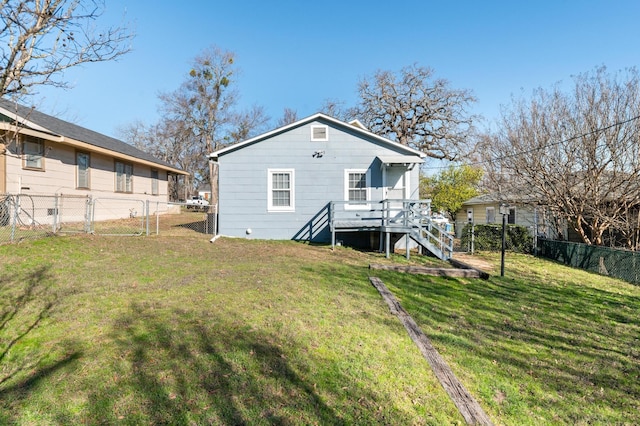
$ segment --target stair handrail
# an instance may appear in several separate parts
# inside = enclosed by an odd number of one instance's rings
[[[409,210],[410,220],[411,225],[415,228],[420,236],[425,235],[428,242],[435,245],[445,259],[451,258],[453,250],[453,244],[454,238],[443,228],[432,220],[430,208],[430,200],[419,200],[412,203]],[[427,202],[427,208],[418,206],[425,204]],[[435,229],[439,235],[436,235],[431,231]]]

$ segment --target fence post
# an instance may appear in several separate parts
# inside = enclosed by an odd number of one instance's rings
[[[85,233],[91,233],[92,210],[92,208],[93,203],[91,196],[87,196],[87,199],[85,207]]]
[[[505,262],[506,240],[506,226],[507,214],[502,213],[502,222],[501,249],[501,277],[504,277],[505,271]]]
[[[471,230],[471,239],[470,237],[471,251],[470,249],[472,256],[474,253],[475,233],[475,225],[476,224],[472,223]]]
[[[149,222],[150,208],[150,204],[149,200],[146,200],[145,206],[146,208],[146,236],[148,236],[150,235],[149,230]]]
[[[19,210],[20,196],[16,195],[13,203],[14,209],[13,214],[11,220],[11,232],[10,241],[13,242],[15,241],[15,235]]]
[[[52,232],[55,234],[57,232],[58,214],[59,205],[58,194],[54,194],[54,206],[53,213],[52,228]]]

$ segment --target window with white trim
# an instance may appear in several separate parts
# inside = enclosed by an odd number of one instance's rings
[[[85,152],[76,152],[77,178],[77,188],[82,189],[89,189],[90,187],[89,175],[90,161],[90,154]]]
[[[132,186],[132,182],[133,168],[132,164],[117,161],[115,164],[116,182],[116,192],[124,192],[129,193],[133,192]]]
[[[366,209],[370,208],[370,204],[366,202],[370,201],[370,191],[369,172],[365,169],[345,169],[345,201],[353,201],[345,206],[346,209]]]
[[[328,141],[328,126],[324,125],[312,125],[311,128],[311,141]]]
[[[486,224],[495,223],[495,207],[486,207]]]
[[[25,138],[22,142],[22,150],[24,161],[24,168],[35,169],[44,170],[44,141],[38,139],[30,138]]]
[[[152,169],[151,172],[151,191],[152,195],[158,195],[159,193],[159,181],[158,183],[159,178],[159,174],[158,170]]]
[[[295,173],[294,169],[268,169],[268,211],[283,212],[290,212],[295,211]]]

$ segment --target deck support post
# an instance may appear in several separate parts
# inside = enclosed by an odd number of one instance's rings
[[[390,234],[389,232],[385,232],[386,235],[385,236],[386,242],[385,240],[386,250],[386,258],[390,258]]]
[[[406,254],[406,259],[409,260],[410,258],[410,247],[409,234],[405,234],[405,238]]]

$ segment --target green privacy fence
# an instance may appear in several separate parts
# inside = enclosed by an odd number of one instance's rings
[[[621,279],[636,284],[640,284],[640,253],[631,251],[584,244],[538,238],[537,255],[574,267]]]

